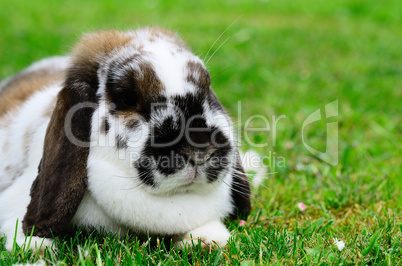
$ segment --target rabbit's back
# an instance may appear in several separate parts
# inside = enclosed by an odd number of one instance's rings
[[[47,87],[63,79],[65,70],[68,62],[68,57],[54,57],[42,60],[33,64],[29,67],[17,74],[6,80],[0,84],[0,118],[8,112],[20,106],[35,93],[43,90]]]
[[[1,150],[0,157],[0,195],[11,186],[15,183],[17,179],[26,174],[28,169],[33,173],[28,178],[35,178],[37,169],[42,153],[43,141],[47,125],[53,110],[57,93],[61,88],[61,84],[68,61],[68,57],[53,57],[36,63],[0,84],[0,146]]]

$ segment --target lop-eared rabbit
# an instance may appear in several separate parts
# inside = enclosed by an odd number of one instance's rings
[[[210,75],[201,59],[192,53],[183,41],[170,31],[159,28],[144,28],[125,32],[110,30],[84,35],[68,57],[53,57],[38,62],[0,84],[0,233],[6,235],[6,248],[11,251],[14,241],[21,246],[33,231],[30,248],[43,244],[42,248],[51,245],[53,236],[63,235],[67,229],[75,226],[122,234],[129,231],[137,234],[174,238],[179,248],[199,238],[204,246],[212,244],[224,247],[231,235],[223,223],[226,218],[234,219],[247,216],[251,210],[249,181],[243,170],[230,119],[211,88]]]

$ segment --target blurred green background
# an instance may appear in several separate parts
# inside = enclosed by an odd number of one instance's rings
[[[149,25],[158,25],[177,31],[199,57],[204,58],[218,37],[227,30],[212,48],[207,59],[214,53],[207,65],[211,73],[213,87],[221,101],[238,124],[238,130],[241,135],[245,120],[252,115],[262,115],[272,122],[272,116],[286,115],[277,125],[276,138],[264,132],[250,132],[249,137],[254,143],[270,143],[268,147],[254,148],[246,142],[242,149],[252,148],[265,155],[272,152],[286,160],[285,167],[270,161],[270,171],[279,173],[269,176],[263,185],[269,189],[256,189],[254,200],[255,211],[253,217],[255,225],[294,223],[296,202],[305,202],[309,207],[300,220],[310,220],[323,216],[341,226],[332,230],[350,240],[365,228],[377,226],[372,215],[389,218],[389,210],[398,217],[395,223],[401,226],[402,192],[401,164],[402,70],[402,6],[399,0],[370,1],[356,0],[343,0],[323,1],[318,0],[288,1],[279,0],[161,1],[154,0],[146,1],[71,1],[35,1],[2,1],[0,11],[0,79],[4,78],[20,70],[36,60],[49,56],[67,54],[81,34],[99,29],[112,28],[123,30]],[[335,100],[339,102],[339,164],[331,167],[308,153],[301,140],[302,123],[309,114]],[[309,145],[325,150],[326,127],[323,121],[308,131]],[[263,126],[262,121],[255,119],[250,126]],[[400,229],[390,234],[400,240]],[[241,100],[241,112],[237,107]],[[363,211],[355,211],[359,205]]]

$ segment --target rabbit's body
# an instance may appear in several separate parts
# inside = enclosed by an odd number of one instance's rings
[[[133,32],[102,32],[88,36],[76,46],[71,58],[61,57],[44,60],[1,84],[0,101],[7,102],[4,98],[16,97],[20,90],[14,81],[25,77],[24,85],[30,88],[24,95],[5,108],[0,115],[0,231],[8,236],[6,246],[10,251],[17,219],[19,223],[16,242],[21,245],[27,233],[34,232],[34,242],[40,242],[45,237],[45,245],[51,244],[50,237],[61,234],[69,224],[124,234],[128,230],[142,234],[177,237],[188,242],[191,237],[200,237],[206,245],[215,242],[221,246],[225,245],[230,235],[222,223],[225,218],[248,214],[250,209],[248,181],[242,170],[229,119],[210,88],[209,75],[200,59],[192,54],[181,40],[166,30],[147,28]],[[29,82],[30,77],[40,81],[40,72],[45,80],[41,86]],[[213,158],[220,162],[214,165]]]

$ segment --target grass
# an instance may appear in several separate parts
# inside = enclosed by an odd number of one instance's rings
[[[50,264],[58,262],[77,265],[154,264],[232,264],[236,265],[271,264],[371,264],[396,265],[402,263],[402,183],[401,174],[402,54],[400,37],[402,33],[402,9],[398,0],[366,2],[361,0],[249,1],[146,1],[66,1],[60,4],[56,1],[10,1],[3,3],[0,12],[0,51],[0,78],[5,78],[40,58],[57,54],[66,54],[81,33],[101,28],[127,29],[150,24],[166,26],[177,31],[202,59],[216,39],[232,22],[236,21],[225,33],[212,50],[210,54],[227,38],[231,37],[214,55],[208,64],[213,78],[213,87],[221,101],[234,118],[244,143],[242,149],[253,149],[264,155],[271,156],[269,172],[277,172],[268,176],[259,187],[253,189],[253,210],[244,226],[239,226],[237,221],[226,223],[234,235],[227,248],[202,253],[198,249],[179,252],[163,242],[153,247],[148,243],[141,243],[133,236],[124,236],[119,240],[109,234],[81,232],[56,241],[57,252],[46,251],[42,260]],[[338,99],[339,114],[334,120],[338,122],[339,136],[339,163],[334,167],[312,156],[302,143],[301,132],[303,122],[309,114]],[[273,117],[286,116],[277,123],[276,136],[269,132],[249,132],[247,136],[253,143],[247,142],[243,130],[247,119],[253,115],[263,115],[272,125]],[[18,248],[11,255],[0,243],[0,264],[36,262],[40,258],[31,252]],[[308,144],[321,151],[325,150],[326,122],[318,122],[306,132]],[[343,240],[347,246],[341,251],[336,248],[333,238]],[[249,126],[264,127],[264,120],[254,119]],[[307,206],[306,211],[299,211],[297,202],[304,202]],[[253,147],[252,143],[270,145],[263,147]],[[241,111],[237,108],[241,100]]]

